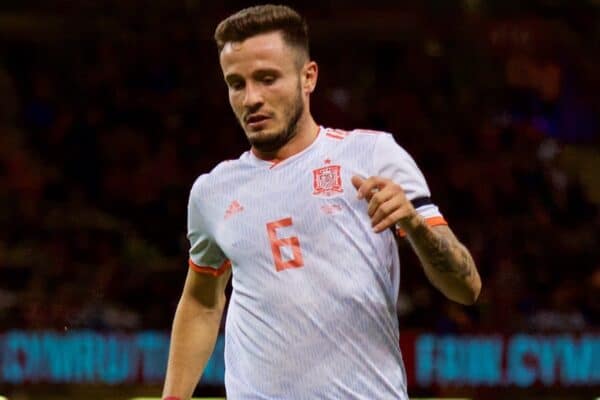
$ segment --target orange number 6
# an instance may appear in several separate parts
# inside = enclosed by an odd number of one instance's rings
[[[267,223],[266,225],[276,269],[278,272],[285,269],[302,267],[304,265],[299,240],[298,238],[294,236],[285,238],[278,238],[275,231],[279,228],[290,226],[292,225],[292,221],[291,216],[280,220]],[[285,246],[291,247],[293,257],[288,260],[284,260],[281,253],[281,248]]]

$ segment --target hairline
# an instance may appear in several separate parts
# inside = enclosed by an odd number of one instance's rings
[[[292,50],[296,53],[295,59],[295,63],[299,69],[306,63],[310,61],[310,56],[308,50],[301,45],[296,44],[286,38],[286,35],[284,30],[280,28],[273,29],[267,30],[250,35],[240,40],[230,40],[224,42],[219,50],[219,57],[228,43],[242,43],[247,40],[261,35],[266,35],[272,33],[278,33],[280,36],[285,46],[286,46]]]

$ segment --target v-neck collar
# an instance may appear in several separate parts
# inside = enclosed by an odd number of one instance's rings
[[[306,154],[312,152],[316,148],[324,130],[323,126],[319,126],[319,130],[314,140],[305,148],[299,152],[293,155],[282,160],[277,159],[267,160],[262,159],[258,157],[250,150],[247,151],[249,161],[253,164],[260,167],[265,167],[269,169],[278,168],[287,164],[293,160],[301,157]]]

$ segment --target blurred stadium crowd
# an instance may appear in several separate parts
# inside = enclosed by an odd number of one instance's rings
[[[598,9],[548,8],[542,16],[522,10],[486,8],[487,2],[467,1],[452,11],[434,0],[415,6],[387,6],[378,11],[340,8],[334,0],[316,9],[300,6],[313,30],[312,52],[322,74],[311,104],[319,124],[348,129],[360,127],[390,131],[417,160],[429,182],[434,199],[459,237],[470,247],[482,273],[484,288],[478,305],[467,309],[446,301],[429,285],[407,243],[399,243],[403,262],[401,295],[398,307],[402,327],[443,332],[532,330],[541,331],[581,331],[600,327],[599,103],[600,83]],[[161,1],[151,9],[138,10],[131,2],[104,2],[110,6],[39,10],[29,28],[5,26],[0,45],[0,329],[168,329],[187,269],[186,208],[188,192],[195,178],[224,159],[235,158],[248,146],[230,110],[210,34],[226,10],[190,0],[178,6]]]

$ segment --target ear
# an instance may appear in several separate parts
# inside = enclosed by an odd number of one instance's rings
[[[309,61],[303,66],[302,73],[302,88],[304,93],[308,94],[312,93],[315,89],[317,83],[318,73],[318,64],[314,61]]]

